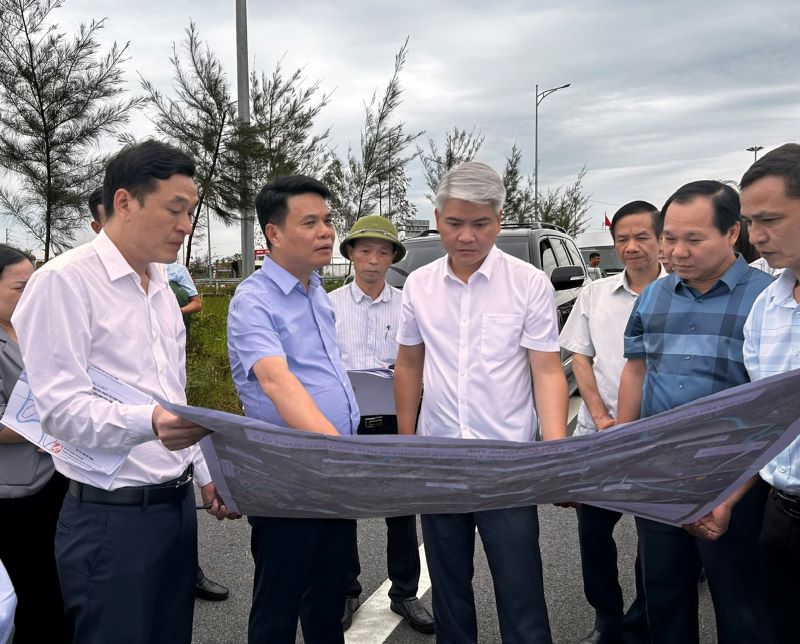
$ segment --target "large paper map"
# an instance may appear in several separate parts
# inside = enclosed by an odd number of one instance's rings
[[[242,514],[293,517],[380,517],[430,513],[452,513],[568,501],[585,502],[679,525],[704,515],[800,435],[800,369],[721,392],[653,417],[592,435],[547,442],[528,443],[385,436],[330,437],[280,427],[223,412],[177,405],[165,405],[176,413],[214,431],[210,441],[204,441],[204,451],[222,496]]]

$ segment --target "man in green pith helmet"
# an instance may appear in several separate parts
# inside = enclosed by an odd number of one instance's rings
[[[400,241],[394,224],[385,217],[370,214],[357,220],[340,246],[341,254],[352,262],[355,274],[355,280],[329,294],[336,316],[336,333],[344,364],[348,370],[386,367],[395,362],[398,346],[395,336],[400,311],[401,293],[384,281],[389,266],[405,257],[406,250]],[[388,574],[392,583],[389,593],[392,610],[403,617],[413,629],[423,633],[434,633],[434,619],[417,597],[420,572],[420,565],[415,516],[387,517],[387,560]],[[360,565],[357,544],[354,540],[353,555],[342,622],[345,630],[351,625],[362,589],[358,580]],[[359,434],[397,434],[396,415],[362,416],[357,430]]]

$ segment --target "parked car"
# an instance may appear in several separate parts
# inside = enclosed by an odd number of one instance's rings
[[[586,264],[589,265],[589,255],[595,252],[599,253],[601,258],[599,268],[605,276],[621,272],[625,267],[617,255],[614,247],[613,240],[609,231],[595,232],[584,232],[577,236],[575,240]]]
[[[560,227],[548,224],[532,224],[528,226],[503,226],[496,240],[497,247],[506,252],[543,270],[550,279],[556,291],[555,295],[559,330],[563,327],[575,303],[580,287],[589,279],[584,261],[574,240]],[[389,284],[401,289],[408,275],[413,271],[445,255],[437,230],[427,230],[418,236],[403,241],[407,251],[403,260],[391,266],[386,279]],[[561,357],[571,395],[578,389],[572,371],[572,357],[570,352],[562,350]]]

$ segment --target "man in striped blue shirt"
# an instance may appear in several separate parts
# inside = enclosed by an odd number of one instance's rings
[[[751,379],[756,380],[800,368],[800,145],[791,143],[775,149],[754,163],[742,178],[742,216],[749,227],[750,239],[773,270],[783,270],[779,277],[755,301],[744,327],[744,361]],[[761,564],[768,612],[776,644],[794,644],[800,637],[796,623],[797,587],[800,574],[800,440],[796,440],[762,469],[759,476],[773,487],[766,503],[760,537]],[[709,539],[719,539],[727,530],[728,507],[757,481],[755,477],[722,506],[693,525],[693,530],[710,532]]]
[[[385,276],[390,266],[404,257],[406,250],[398,238],[396,227],[386,217],[369,215],[356,220],[349,234],[340,244],[341,254],[352,262],[355,275],[354,281],[329,293],[336,317],[336,333],[344,364],[348,370],[380,368],[395,363],[398,349],[396,336],[400,313],[401,292],[385,282]],[[419,556],[415,515],[387,518],[387,567],[391,586],[389,592],[391,610],[403,617],[414,630],[429,634],[434,632],[434,619],[417,597],[421,568]],[[355,540],[342,621],[344,630],[348,629],[359,605],[362,588],[358,578],[361,570],[357,544]],[[396,415],[361,417],[357,432],[361,434],[397,434]]]
[[[695,181],[680,188],[663,206],[664,223],[662,248],[675,273],[648,286],[638,298],[625,332],[625,365],[621,379],[618,407],[619,423],[649,416],[748,381],[742,353],[744,323],[754,301],[773,279],[749,265],[733,251],[740,229],[740,201],[734,188],[716,181]],[[698,642],[698,605],[697,582],[701,566],[705,569],[715,609],[719,642],[770,642],[763,628],[767,613],[759,590],[758,539],[766,489],[758,484],[747,491],[733,511],[728,534],[714,543],[695,537],[684,529],[637,518],[649,626],[653,643],[690,644]]]

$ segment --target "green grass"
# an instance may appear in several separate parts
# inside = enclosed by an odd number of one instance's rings
[[[187,397],[189,404],[241,414],[242,410],[231,376],[226,339],[226,322],[230,295],[205,295],[203,299],[203,311],[193,316],[187,353]]]

